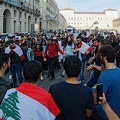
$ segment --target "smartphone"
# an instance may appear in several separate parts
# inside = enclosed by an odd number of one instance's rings
[[[103,96],[103,84],[101,83],[97,85],[96,88],[97,98],[97,102],[99,102],[101,100],[98,98]]]

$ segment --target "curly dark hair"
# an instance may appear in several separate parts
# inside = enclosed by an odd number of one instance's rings
[[[99,55],[100,53],[102,57],[107,57],[107,61],[110,63],[114,63],[114,61],[116,57],[116,52],[114,48],[110,45],[104,45],[102,46],[101,47],[99,53]]]
[[[23,74],[26,82],[33,83],[37,82],[38,79],[40,74],[42,71],[42,67],[41,63],[36,60],[33,60],[28,62],[24,65],[23,70]]]
[[[64,66],[65,71],[67,75],[67,77],[78,77],[80,73],[82,64],[81,63],[80,59],[77,57],[73,55],[69,56],[65,59]]]

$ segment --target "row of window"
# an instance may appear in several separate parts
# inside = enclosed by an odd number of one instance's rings
[[[14,21],[14,34],[17,30],[17,23],[18,22]],[[22,31],[22,24],[20,20],[19,32],[20,31]],[[26,24],[27,25],[25,21],[24,23],[24,27],[25,25],[24,30],[25,32],[26,30],[26,26],[27,28]],[[28,25],[28,31],[30,29],[30,25]]]
[[[93,25],[92,21],[91,23],[85,23],[87,22],[84,23],[80,22],[82,23],[77,22],[79,23],[74,23],[72,22],[67,24],[72,25],[87,25],[85,24]],[[104,25],[106,23],[99,23]]]
[[[18,11],[14,10],[14,17],[17,17],[17,12]],[[19,18],[22,18],[22,12],[19,12]],[[24,19],[26,19],[26,13],[24,13]]]
[[[92,17],[93,18],[89,17],[90,18],[86,17],[85,19],[88,20],[108,20],[108,17],[104,18],[103,17],[99,18],[101,17],[96,18]],[[77,17],[78,18],[74,17],[75,18],[72,17],[70,18],[69,16],[68,20],[74,20],[72,19],[77,20],[82,20],[85,18]],[[110,17],[109,19],[111,19]],[[114,19],[113,17],[112,19]]]

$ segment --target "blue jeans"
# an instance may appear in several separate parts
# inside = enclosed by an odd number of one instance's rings
[[[56,57],[50,58],[48,56],[48,64],[49,72],[52,77],[54,77],[54,68],[58,59],[58,56],[54,56]]]
[[[90,78],[87,83],[86,86],[90,87],[90,88],[94,86],[96,83],[97,85],[98,77],[95,77],[94,72],[94,70],[92,70],[90,77]]]
[[[84,73],[86,62],[84,61],[82,61],[82,65],[80,75],[79,81],[85,80],[84,79]]]
[[[15,85],[17,85],[16,80],[16,73],[17,73],[20,85],[23,81],[22,72],[22,67],[21,63],[17,63],[19,64],[11,64],[10,67],[11,75],[12,73],[13,83]]]

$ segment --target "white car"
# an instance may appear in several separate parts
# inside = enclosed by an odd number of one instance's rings
[[[15,38],[18,40],[22,39],[21,38],[21,36],[24,36],[26,34],[30,34],[27,32],[18,32],[17,34],[16,32]]]
[[[8,36],[12,37],[14,35],[10,33],[1,33],[0,36],[0,41],[3,37],[5,40],[5,42],[8,41]]]

